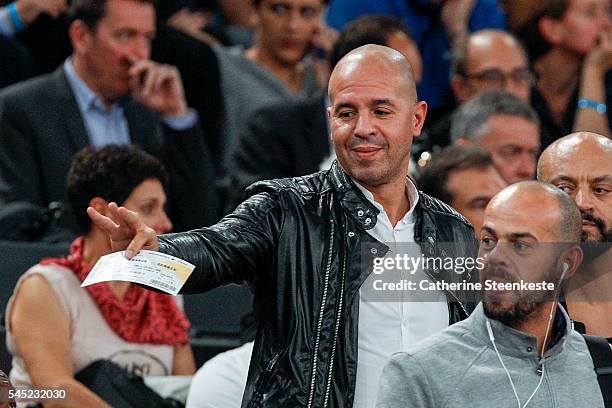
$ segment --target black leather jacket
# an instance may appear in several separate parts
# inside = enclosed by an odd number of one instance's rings
[[[378,210],[365,198],[338,164],[334,163],[330,170],[296,178],[259,182],[249,188],[250,197],[231,214],[214,226],[185,233],[164,235],[160,239],[160,251],[186,260],[197,267],[184,286],[182,293],[198,293],[232,282],[250,282],[254,291],[254,308],[258,321],[258,329],[242,407],[352,407],[357,367],[359,288],[372,269],[360,267],[363,261],[372,266],[372,259],[361,259],[362,245],[370,245],[365,257],[382,256],[389,248],[366,233],[376,222]],[[420,193],[416,214],[415,240],[420,243],[423,253],[430,256],[436,253],[436,242],[458,242],[465,251],[464,256],[475,256],[477,250],[472,225],[444,203]],[[466,318],[476,305],[462,293],[446,292],[449,303],[450,324]],[[477,280],[476,273],[457,274],[453,272],[446,277],[447,281]]]

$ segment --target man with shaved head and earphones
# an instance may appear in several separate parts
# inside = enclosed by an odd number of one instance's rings
[[[485,262],[480,274],[483,299],[470,317],[393,356],[383,372],[376,408],[433,407],[508,407],[569,408],[578,407],[603,408],[604,404],[593,362],[584,338],[575,331],[565,310],[557,303],[561,282],[573,275],[582,261],[580,212],[571,198],[564,192],[549,184],[527,180],[507,187],[495,196],[487,206],[481,231],[479,255]]]
[[[475,256],[477,248],[472,227],[463,217],[445,204],[419,192],[407,176],[412,140],[420,134],[427,110],[426,103],[418,101],[411,67],[404,56],[391,48],[367,44],[350,52],[335,66],[329,85],[331,134],[338,160],[328,170],[298,178],[259,182],[247,189],[248,198],[231,214],[212,227],[157,238],[135,213],[110,203],[108,218],[89,208],[89,216],[109,234],[114,250],[125,250],[129,259],[140,249],[157,250],[186,260],[197,266],[183,288],[182,293],[203,292],[230,282],[249,282],[254,289],[254,309],[259,323],[242,407],[374,407],[377,385],[383,366],[392,353],[467,317],[475,306],[462,291],[440,291],[433,294],[438,302],[365,302],[362,296],[363,283],[372,272],[373,258],[385,255],[396,242],[417,243],[425,253],[439,254],[438,242],[453,242],[463,256]],[[457,282],[476,280],[474,271],[466,270],[462,273],[442,271],[430,278]]]

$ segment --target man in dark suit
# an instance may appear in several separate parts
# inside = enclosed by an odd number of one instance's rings
[[[151,0],[77,0],[72,11],[74,19],[68,32],[75,52],[54,74],[39,77],[6,89],[0,95],[0,203],[24,201],[44,206],[53,201],[63,200],[66,188],[66,179],[73,154],[88,145],[101,146],[109,144],[133,143],[162,159],[170,174],[170,212],[177,230],[181,230],[212,223],[207,214],[214,214],[214,201],[208,189],[212,175],[208,151],[199,127],[197,115],[187,107],[180,75],[174,67],[156,64],[150,60],[150,43],[155,33],[155,11]],[[61,224],[74,228],[73,218],[69,213]]]

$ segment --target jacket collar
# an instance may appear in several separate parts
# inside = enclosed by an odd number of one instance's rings
[[[366,230],[373,228],[376,222],[379,210],[371,203],[367,199],[355,185],[348,175],[340,165],[336,159],[332,165],[330,172],[331,181],[334,188],[337,192],[341,205],[346,213],[359,225]]]
[[[331,166],[331,177],[332,183],[339,196],[342,207],[363,229],[368,230],[375,226],[380,211],[364,194],[361,190],[340,165],[336,159]],[[417,198],[413,201],[417,202],[411,207],[410,211],[416,215],[421,205],[422,200],[420,199],[421,195],[417,192]]]

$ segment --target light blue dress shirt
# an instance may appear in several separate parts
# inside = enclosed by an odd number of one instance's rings
[[[96,147],[101,147],[110,144],[127,144],[131,143],[128,124],[125,114],[124,101],[119,101],[111,105],[109,111],[103,102],[76,73],[71,57],[64,62],[64,70],[69,84],[74,95],[83,120],[90,144]],[[197,114],[191,109],[185,116],[162,118],[165,124],[175,130],[184,130],[193,127],[197,121]]]

